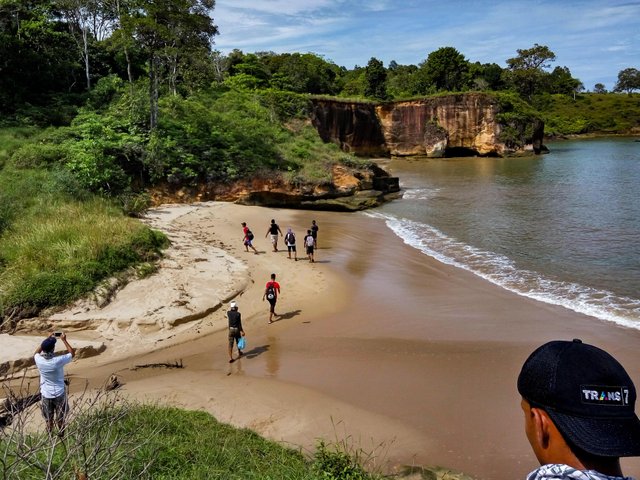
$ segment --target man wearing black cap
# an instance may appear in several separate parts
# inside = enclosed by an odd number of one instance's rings
[[[64,365],[69,364],[75,355],[75,351],[68,342],[65,333],[53,333],[43,341],[34,353],[34,359],[40,374],[41,410],[46,422],[48,431],[52,432],[55,418],[57,422],[60,436],[63,431],[65,417],[68,411],[68,407],[64,379]],[[67,349],[67,353],[55,357],[56,336],[61,339]]]
[[[518,378],[518,390],[522,397],[526,435],[538,460],[542,466],[528,475],[527,480],[616,480],[623,479],[619,458],[627,456],[640,456],[640,421],[634,412],[636,391],[631,379],[621,364],[605,351],[577,340],[570,341],[554,341],[544,344],[533,352],[525,362]]]

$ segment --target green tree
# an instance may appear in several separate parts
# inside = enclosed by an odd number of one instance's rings
[[[523,96],[531,99],[534,94],[538,92],[543,84],[545,77],[545,73],[544,69],[549,67],[550,63],[556,59],[556,55],[546,46],[535,44],[531,49],[517,49],[518,56],[506,60],[508,66],[509,74],[508,78],[513,87]]]
[[[385,100],[388,98],[386,82],[387,78],[387,73],[382,62],[374,57],[372,57],[369,61],[365,70],[365,96],[380,100]]]
[[[150,129],[154,130],[158,122],[158,108],[159,84],[162,78],[167,80],[170,90],[175,94],[179,77],[182,73],[182,69],[195,55],[209,55],[213,38],[218,32],[211,16],[216,0],[137,0],[137,4],[131,19],[132,31],[135,38],[147,56],[149,77]]]
[[[60,102],[62,98],[81,91],[76,79],[83,74],[77,60],[74,41],[65,25],[56,19],[52,3],[47,0],[1,0],[0,5],[0,113],[13,113],[19,108],[25,109],[24,114],[29,117],[42,115],[52,117],[62,114],[59,107],[37,112],[33,110],[34,106],[50,105],[55,102]],[[36,122],[41,119],[32,117]]]
[[[607,90],[604,84],[600,83],[596,83],[594,86],[594,93],[603,94],[607,93]]]
[[[618,72],[618,80],[615,86],[614,90],[618,92],[624,91],[630,94],[635,90],[640,90],[640,72],[635,68],[627,68]]]
[[[585,88],[584,87],[581,81],[573,77],[568,67],[561,67],[557,66],[548,76],[548,92],[554,94],[563,94],[574,95]]]
[[[465,82],[469,68],[469,63],[462,54],[452,47],[443,47],[430,53],[425,61],[420,65],[419,82],[418,88],[422,94],[429,93],[429,87],[432,86],[438,91],[462,91],[466,86]]]
[[[365,68],[356,65],[352,70],[345,72],[343,79],[344,84],[340,93],[341,96],[352,97],[361,97],[365,96]]]
[[[504,88],[503,69],[498,65],[494,63],[488,64],[481,64],[480,62],[476,62],[469,65],[467,82],[470,87],[476,90],[486,90],[497,91]]]
[[[295,53],[291,54],[287,53],[280,55],[273,54],[264,58],[272,74],[270,85],[278,89],[291,91],[299,93],[324,94],[336,94],[339,90],[338,80],[341,68],[317,55],[309,53],[305,54]]]
[[[389,65],[387,80],[387,91],[392,98],[404,98],[412,96],[417,93],[416,86],[416,80],[415,75],[419,68],[415,65],[400,65],[393,61]]]

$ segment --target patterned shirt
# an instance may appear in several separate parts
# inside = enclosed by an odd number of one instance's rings
[[[547,464],[549,465],[544,465],[530,473],[525,480],[634,480],[630,477],[621,477],[605,475],[593,470],[578,470],[565,464]]]

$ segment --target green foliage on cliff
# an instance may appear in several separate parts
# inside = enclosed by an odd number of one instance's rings
[[[38,136],[37,141],[20,147],[11,157],[12,164],[18,168],[62,168],[71,173],[85,190],[101,194],[122,195],[132,190],[160,183],[180,186],[211,182],[226,182],[261,174],[270,175],[276,172],[303,182],[323,182],[328,180],[328,165],[351,160],[350,156],[341,152],[333,145],[325,145],[308,121],[312,103],[309,96],[274,90],[214,89],[187,97],[169,96],[160,99],[160,116],[157,128],[150,133],[144,126],[146,104],[141,101],[140,90],[122,86],[111,92],[112,98],[109,102],[102,101],[99,108],[84,107],[69,127],[48,130]]]
[[[542,97],[537,100],[536,104],[545,123],[545,135],[563,135],[597,133],[612,134],[623,134],[640,129],[640,95],[632,95],[612,93],[589,93],[578,95],[574,98],[566,95],[555,95]]]
[[[498,121],[502,126],[502,130],[499,139],[509,147],[515,147],[522,146],[529,142],[533,136],[535,127],[540,123],[540,114],[519,96],[514,93],[497,93],[494,94],[498,101],[500,113],[496,116]]]

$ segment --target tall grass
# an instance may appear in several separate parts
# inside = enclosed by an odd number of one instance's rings
[[[94,198],[86,202],[56,200],[40,206],[13,223],[11,229],[0,238],[0,250],[4,267],[0,274],[0,294],[6,308],[14,306],[43,308],[53,305],[64,304],[90,291],[99,281],[136,263],[151,260],[157,256],[164,241],[164,236],[125,216],[106,199]]]
[[[145,262],[157,257],[166,240],[163,235],[124,215],[114,201],[93,195],[83,189],[71,173],[60,167],[48,169],[15,168],[9,159],[0,169],[0,324],[6,315],[14,315],[25,310],[36,311],[43,308],[65,304],[92,290],[100,281],[139,262]],[[10,152],[29,142],[27,135],[20,138],[12,130],[0,130],[0,152]]]
[[[19,147],[28,142],[29,138],[37,132],[37,129],[30,127],[14,127],[10,128],[6,128],[0,129],[0,169],[4,166],[10,157]]]

